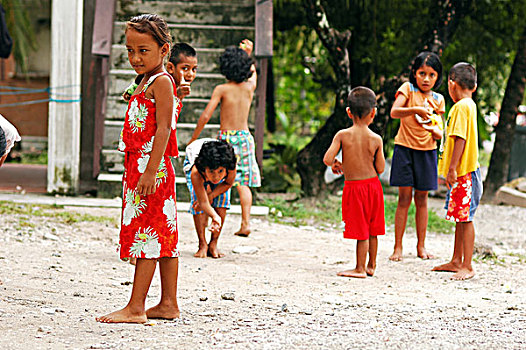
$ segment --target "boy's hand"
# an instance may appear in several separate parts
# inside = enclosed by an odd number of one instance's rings
[[[334,174],[341,175],[343,174],[343,169],[342,164],[339,160],[335,159],[331,167],[331,169]]]
[[[139,195],[144,196],[149,195],[155,193],[156,189],[155,182],[156,174],[151,174],[148,172],[144,172],[139,179],[137,186],[137,190],[139,194]]]
[[[188,85],[180,85],[177,89],[177,97],[182,100],[183,99],[191,93],[191,90],[190,85],[186,84]]]
[[[244,39],[239,45],[239,47],[243,50],[250,56],[253,50],[253,42],[248,39]]]
[[[216,216],[212,217],[212,222],[209,227],[209,230],[213,233],[219,233],[221,228],[221,217],[218,215],[214,215]]]
[[[448,172],[446,179],[446,185],[448,189],[452,189],[451,188],[457,181],[457,173],[456,169],[450,169]]]

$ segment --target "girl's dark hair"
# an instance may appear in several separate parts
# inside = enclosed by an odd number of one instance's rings
[[[194,164],[200,173],[204,173],[205,169],[208,168],[214,170],[220,167],[223,167],[227,170],[235,170],[237,161],[233,147],[227,142],[220,140],[210,141],[203,144],[199,153],[195,160]]]
[[[147,33],[151,35],[160,47],[167,43],[171,46],[172,40],[167,24],[163,18],[155,14],[143,14],[134,17],[129,20],[126,24],[126,30],[133,29],[140,33]]]
[[[410,77],[410,81],[415,87],[419,88],[416,81],[416,71],[421,67],[425,65],[431,67],[437,72],[438,76],[436,81],[433,87],[433,89],[440,87],[443,78],[442,75],[442,64],[438,55],[432,52],[425,51],[418,54],[414,60],[411,68]]]
[[[220,67],[220,71],[228,80],[240,83],[250,78],[253,74],[250,69],[254,61],[245,51],[238,47],[231,46],[226,48],[222,54],[219,59]]]

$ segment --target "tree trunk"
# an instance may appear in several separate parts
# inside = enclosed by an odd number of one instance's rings
[[[347,95],[351,89],[351,71],[348,51],[351,34],[348,30],[340,32],[330,27],[327,17],[320,0],[303,0],[303,4],[309,25],[317,32],[318,36],[328,52],[330,62],[336,77],[336,102],[334,112],[327,120],[325,124],[316,134],[308,145],[298,153],[297,164],[297,169],[301,179],[303,194],[307,196],[315,196],[327,187],[323,179],[323,175],[326,168],[322,160],[323,156],[336,132],[343,128],[348,127],[351,123],[345,112],[345,106]],[[423,37],[422,43],[418,44],[417,53],[423,48],[440,54],[443,49],[447,46],[460,21],[471,10],[472,0],[441,0],[436,3],[436,10],[431,12],[437,14],[435,28],[431,28]],[[403,73],[388,80],[379,91],[378,112],[374,122],[371,126],[372,130],[384,136],[384,140],[394,137],[395,129],[388,133],[390,109],[394,99],[395,92],[401,84],[403,79]]]
[[[509,168],[510,152],[512,147],[516,124],[516,119],[518,108],[524,97],[526,81],[526,26],[519,40],[517,52],[512,67],[505,92],[500,113],[499,122],[495,130],[496,136],[494,147],[491,157],[489,169],[484,185],[484,200],[489,200],[493,199],[498,189],[506,182]]]
[[[304,0],[303,4],[305,8],[308,21],[315,30],[329,54],[329,59],[336,75],[336,83],[338,87],[334,112],[327,120],[323,127],[318,131],[309,144],[298,153],[297,160],[297,169],[300,176],[303,194],[307,196],[315,196],[326,188],[323,175],[326,167],[322,161],[324,153],[329,147],[333,137],[337,131],[350,125],[350,120],[345,113],[345,102],[350,89],[350,67],[347,46],[352,34],[348,30],[340,32],[330,27],[325,12],[319,0]]]

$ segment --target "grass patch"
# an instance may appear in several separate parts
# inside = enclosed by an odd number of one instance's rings
[[[118,225],[119,217],[100,216],[96,216],[88,214],[82,214],[73,212],[65,211],[63,206],[51,205],[38,205],[22,204],[3,201],[0,201],[0,215],[18,215],[22,216],[19,221],[22,226],[34,227],[34,224],[30,222],[30,218],[35,217],[42,217],[53,218],[62,223],[69,224],[81,222],[95,222]]]
[[[310,224],[327,224],[333,226],[337,226],[341,224],[341,198],[338,196],[330,196],[324,199],[312,198],[289,201],[279,197],[264,200],[262,204],[270,208],[270,216],[277,222],[291,224],[295,226]],[[454,223],[448,221],[441,217],[431,210],[429,210],[428,219],[428,231],[438,233],[450,234],[454,232]],[[385,199],[385,220],[387,225],[394,225],[394,221],[397,204],[397,200]],[[415,228],[415,208],[413,203],[409,209],[407,226]]]

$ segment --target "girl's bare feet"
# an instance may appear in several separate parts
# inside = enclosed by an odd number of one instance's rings
[[[375,267],[377,266],[369,264],[368,263],[368,267],[367,265],[365,272],[366,270],[366,275],[371,277],[374,276],[375,271]]]
[[[472,269],[463,268],[459,269],[457,273],[456,273],[450,278],[453,280],[467,280],[472,278],[473,276],[474,278],[475,273],[473,269]]]
[[[235,235],[243,237],[248,237],[250,235],[251,231],[249,227],[247,227],[241,226],[239,230],[233,234]]]
[[[343,271],[337,273],[338,276],[346,277],[359,278],[366,278],[367,274],[366,274],[365,270],[360,270],[355,269],[351,270],[347,270]]]
[[[458,264],[454,262],[451,262],[444,264],[433,267],[432,271],[449,272],[458,272],[460,269],[460,264]]]
[[[217,243],[215,242],[210,242],[210,244],[208,246],[208,256],[209,256],[213,258],[221,258],[225,256],[224,254],[220,252],[217,248]]]
[[[96,318],[96,321],[103,323],[144,323],[148,320],[145,312],[137,313],[132,312],[127,306],[125,308],[103,316]]]
[[[200,246],[198,250],[194,255],[194,257],[199,258],[206,258],[207,256],[208,246]]]
[[[389,260],[394,261],[402,261],[402,249],[395,248],[393,253],[389,258]]]
[[[163,305],[159,304],[149,309],[146,312],[147,317],[150,319],[166,319],[170,320],[175,319],[180,317],[180,312],[177,306],[171,305]]]
[[[422,259],[425,260],[431,259],[435,258],[432,254],[428,253],[426,249],[424,248],[417,248],[417,256]]]

